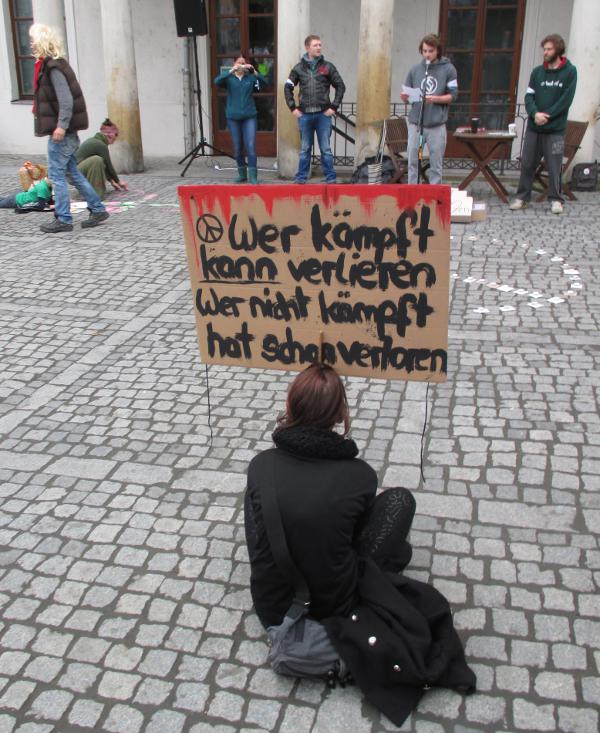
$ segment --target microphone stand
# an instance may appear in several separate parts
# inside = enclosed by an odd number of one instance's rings
[[[421,107],[419,121],[419,134],[417,184],[421,183],[423,163],[424,137],[424,116],[427,92],[427,84],[429,73],[430,62],[426,61],[425,66],[425,75],[422,87],[422,92]]]

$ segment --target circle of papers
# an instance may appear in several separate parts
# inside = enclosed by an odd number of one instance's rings
[[[544,293],[537,291],[530,292],[523,288],[517,288],[497,282],[487,282],[485,278],[468,277],[463,278],[463,282],[470,285],[475,282],[504,293],[509,293],[520,296],[527,295],[532,299],[526,304],[536,310],[546,305],[538,300],[544,298],[547,302],[556,305],[565,302],[565,298],[557,296],[546,298]],[[563,274],[569,277],[571,290],[567,290],[562,293],[565,297],[577,296],[579,290],[583,289],[579,270],[570,266],[563,257],[549,253],[541,248],[535,251],[539,256],[549,255],[551,262],[562,263]],[[478,314],[487,314],[491,312],[489,308],[479,306],[472,311]],[[509,312],[517,309],[511,305],[504,305],[499,307],[500,312]],[[452,279],[460,278],[457,273],[452,273]],[[530,244],[522,242],[521,247],[526,248]],[[478,237],[472,236],[468,240],[475,241]],[[495,243],[500,240],[491,240]]]

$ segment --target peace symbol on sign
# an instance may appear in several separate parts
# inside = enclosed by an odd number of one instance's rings
[[[199,239],[204,242],[210,244],[218,242],[221,238],[223,234],[223,226],[219,219],[215,216],[210,214],[204,214],[196,221],[196,229]]]

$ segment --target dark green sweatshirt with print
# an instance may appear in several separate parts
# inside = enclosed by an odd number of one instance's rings
[[[529,116],[528,123],[528,129],[541,133],[563,133],[566,127],[568,112],[574,97],[577,81],[577,72],[576,67],[563,57],[558,68],[552,69],[545,65],[541,65],[533,69],[525,98],[525,104]],[[537,112],[544,112],[550,115],[548,122],[540,126],[535,124],[534,117]]]

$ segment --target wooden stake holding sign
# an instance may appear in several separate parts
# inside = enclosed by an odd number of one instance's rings
[[[390,379],[445,381],[447,369],[450,207],[450,190],[447,186],[248,185],[242,186],[180,186],[179,195],[201,356],[204,362],[299,371],[322,359],[341,374]]]

